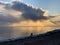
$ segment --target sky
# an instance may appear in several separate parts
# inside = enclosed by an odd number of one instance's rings
[[[48,14],[50,15],[55,14],[60,14],[60,8],[59,3],[60,5],[60,0],[15,0],[18,1],[31,5],[32,5],[36,7],[41,8],[47,10],[48,10]],[[14,0],[0,0],[4,2],[9,2]]]
[[[11,0],[0,0],[1,1],[0,4],[0,40],[3,39],[5,39],[13,37],[19,37],[27,35],[30,35],[30,33],[35,33],[33,34],[40,33],[44,33],[48,31],[51,31],[52,29],[56,29],[60,28],[60,16],[50,16],[50,17],[46,15],[48,11],[49,13],[49,15],[58,14],[59,14],[60,10],[59,7],[60,9],[59,4],[60,1],[58,0],[15,0],[17,1]],[[12,3],[8,3],[12,1],[13,1]],[[8,2],[7,4],[5,3]],[[19,27],[20,26],[22,27]],[[24,27],[25,26],[27,27]],[[27,28],[28,27],[30,28]]]

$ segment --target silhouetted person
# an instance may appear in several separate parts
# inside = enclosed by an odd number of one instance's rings
[[[31,36],[33,36],[33,33],[31,33]]]

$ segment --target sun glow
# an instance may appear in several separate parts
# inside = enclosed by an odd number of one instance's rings
[[[47,26],[48,27],[49,26],[53,26],[51,25],[56,26],[48,20],[43,21],[45,20],[41,21],[35,21],[35,22],[30,20],[28,21],[24,21],[16,23],[12,23],[12,24],[8,26],[44,26],[42,27]]]

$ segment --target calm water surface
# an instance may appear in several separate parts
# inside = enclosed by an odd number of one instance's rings
[[[15,38],[28,36],[32,33],[35,35],[38,34],[44,33],[50,31],[54,29],[56,29],[60,28],[60,27],[24,27],[16,26],[18,27],[14,26],[16,27],[11,27],[5,26],[7,27],[0,27],[0,40],[3,40],[11,38]]]

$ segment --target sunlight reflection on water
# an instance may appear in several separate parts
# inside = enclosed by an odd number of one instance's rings
[[[20,37],[29,36],[32,32],[34,35],[44,33],[50,31],[54,29],[59,29],[60,27],[23,27],[19,26],[17,27],[0,27],[0,40],[2,40],[12,38],[16,38]]]

